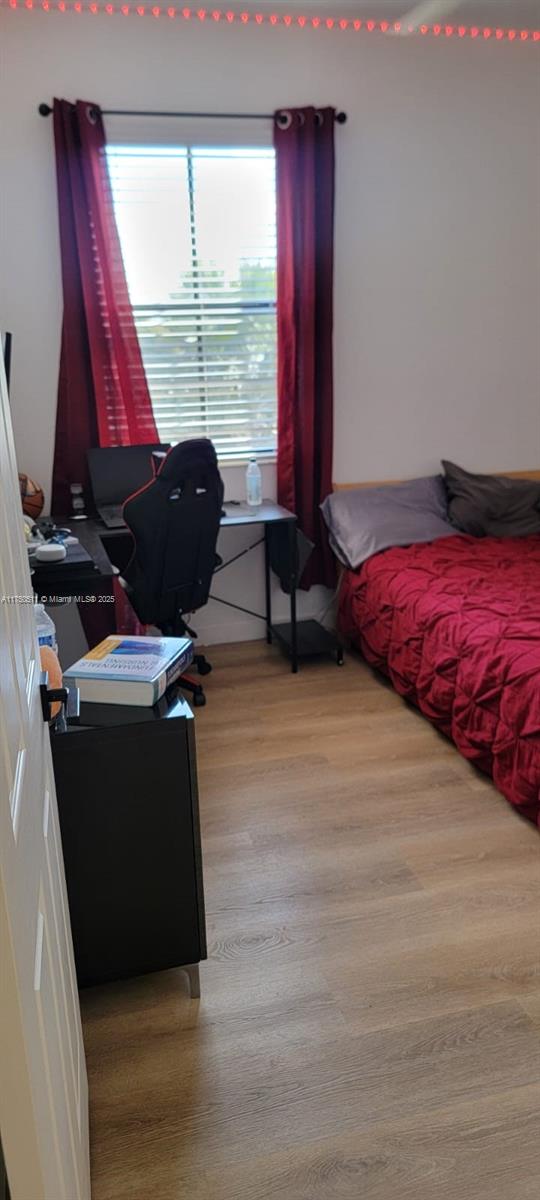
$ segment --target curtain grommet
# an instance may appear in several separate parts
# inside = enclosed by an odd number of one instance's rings
[[[276,117],[276,123],[281,130],[287,130],[291,127],[293,119],[292,114],[289,110],[280,110]]]

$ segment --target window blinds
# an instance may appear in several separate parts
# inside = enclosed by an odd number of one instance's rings
[[[251,148],[108,145],[107,156],[115,212],[132,306],[159,436],[173,443],[188,437],[209,436],[221,460],[274,453],[276,445],[276,251],[274,150],[264,147]]]

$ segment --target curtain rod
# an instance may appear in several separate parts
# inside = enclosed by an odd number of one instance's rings
[[[198,112],[180,112],[133,110],[101,110],[103,116],[147,117],[170,118],[185,118],[196,119],[203,118],[218,119],[273,120],[275,114],[259,113],[220,113]],[[38,113],[44,117],[51,115],[53,111],[51,106],[44,102],[38,106]],[[335,122],[341,125],[347,121],[347,116],[345,112],[340,111],[335,113]]]

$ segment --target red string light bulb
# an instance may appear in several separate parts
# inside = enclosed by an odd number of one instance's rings
[[[55,0],[53,5],[60,14],[73,11],[78,14],[88,12],[94,15],[102,12],[109,16],[119,14],[127,16],[133,13],[139,16],[150,15],[155,18],[165,14],[171,19],[181,16],[186,20],[195,20],[203,24],[208,20],[218,23],[222,18],[231,24],[235,22],[246,25],[254,21],[258,26],[267,25],[280,28],[293,28],[335,31],[364,31],[386,35],[402,33],[402,23],[398,20],[391,23],[387,20],[376,21],[344,17],[324,17],[273,13],[265,14],[246,11],[241,12],[183,8],[170,6],[165,9],[155,4],[148,8],[143,4],[121,4],[118,8],[111,2],[99,3],[95,0]],[[540,30],[523,30],[459,25],[459,26],[423,23],[419,26],[407,25],[408,34],[439,38],[443,33],[446,38],[456,37],[487,41],[491,40],[540,44]],[[13,10],[23,6],[29,12],[38,8],[47,13],[51,8],[51,0],[0,0]]]

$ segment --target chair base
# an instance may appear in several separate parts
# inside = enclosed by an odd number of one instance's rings
[[[195,707],[203,707],[206,703],[206,697],[202,685],[188,675],[181,675],[176,682],[181,689],[188,692],[193,698],[193,703]]]
[[[203,654],[195,654],[193,660],[199,674],[204,676],[212,672],[212,666]]]
[[[203,687],[189,673],[179,677],[177,682],[179,687],[188,692],[193,698],[193,707],[203,707],[206,703],[206,698]],[[187,635],[195,640],[197,636],[196,632],[188,626],[180,614],[175,622],[160,627],[162,633],[166,636],[182,637]],[[212,666],[203,654],[195,653],[193,657],[192,663],[199,675],[205,676],[212,671]]]

